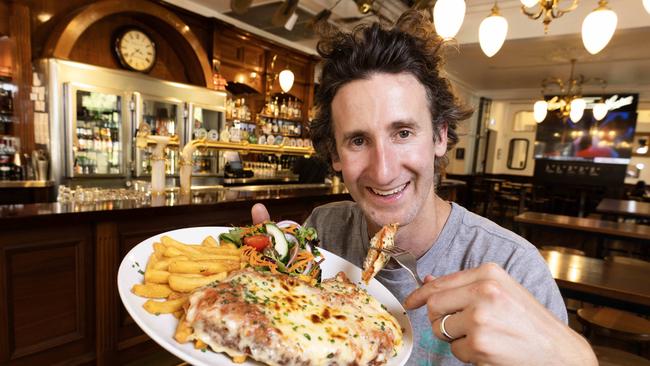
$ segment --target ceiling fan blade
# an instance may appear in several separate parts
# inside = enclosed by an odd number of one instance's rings
[[[251,5],[253,0],[230,0],[230,7],[233,12],[237,14],[243,14],[247,12]]]
[[[272,24],[279,27],[284,25],[292,14],[294,13],[297,7],[299,0],[285,0],[276,10],[272,18]]]

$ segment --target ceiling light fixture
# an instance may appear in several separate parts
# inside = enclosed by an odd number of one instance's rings
[[[292,30],[298,18],[296,11],[298,4],[299,0],[286,0],[282,2],[273,15],[271,21],[272,24],[279,27],[281,26],[288,30]]]
[[[561,95],[555,96],[547,101],[543,99],[536,101],[533,107],[533,112],[534,118],[537,123],[541,123],[546,117],[548,110],[557,111],[559,117],[565,121],[570,118],[573,123],[579,122],[583,116],[586,106],[586,102],[582,97],[582,85],[586,83],[593,82],[599,83],[603,86],[606,85],[606,81],[599,78],[586,79],[582,74],[574,78],[575,59],[572,59],[569,79],[565,80],[555,77],[542,79],[542,95],[544,95],[547,88],[551,85],[558,85]],[[598,102],[592,111],[597,120],[603,119],[607,112],[607,107],[605,103],[602,103],[605,109],[603,114],[602,106],[598,106]]]
[[[433,9],[433,14],[435,29],[439,36],[446,40],[454,38],[462,25],[464,19],[466,8],[465,0],[437,0]]]
[[[648,151],[649,150],[646,139],[638,139],[639,147],[634,151],[638,154],[645,155]]]
[[[650,14],[650,0],[643,0],[643,5],[646,11]]]
[[[596,54],[606,47],[611,39],[615,31],[617,24],[617,17],[616,13],[607,7],[607,0],[599,0],[598,7],[590,13],[585,18],[582,25],[582,37],[583,43],[588,52],[592,54]]]
[[[572,3],[567,8],[561,9],[559,7],[560,0],[520,0],[522,4],[521,11],[531,19],[536,20],[543,16],[544,32],[548,33],[548,26],[552,20],[560,17],[565,14],[575,9],[578,5],[578,0],[572,0]],[[531,12],[526,9],[531,8],[537,5],[538,9]]]
[[[479,27],[479,40],[482,51],[489,57],[491,57],[499,51],[503,44],[507,35],[508,27],[508,22],[504,17],[500,15],[496,1],[491,11],[491,14],[482,21]]]
[[[279,82],[280,86],[283,91],[283,92],[288,93],[292,87],[294,82],[294,74],[289,68],[282,70],[279,75]]]

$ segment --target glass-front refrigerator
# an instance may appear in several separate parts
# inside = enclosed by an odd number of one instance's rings
[[[167,135],[171,136],[175,135],[179,137],[180,141],[184,141],[184,110],[182,101],[174,98],[168,98],[145,95],[138,93],[134,93],[133,96],[135,103],[135,113],[137,122],[134,126],[133,137],[135,138],[139,128],[144,124],[148,125],[149,130],[152,135]],[[151,155],[153,151],[153,146],[150,146],[145,149],[138,149],[134,144],[135,168],[135,173],[136,177],[141,177],[150,175],[151,171]],[[167,148],[166,152],[167,156],[165,170],[165,175],[179,175],[180,153],[178,148]]]
[[[72,83],[67,83],[63,86],[66,100],[65,106],[67,115],[66,122],[66,140],[67,177],[116,177],[125,175],[124,152],[125,145],[124,140],[124,92],[82,84]]]
[[[193,103],[188,103],[188,109],[190,118],[188,122],[188,142],[192,140],[205,138],[209,140],[217,141],[221,132],[225,125],[225,111],[223,107],[211,106]],[[197,149],[193,154],[193,175],[202,176],[208,176],[215,175],[219,172],[218,159],[218,151],[213,149]]]

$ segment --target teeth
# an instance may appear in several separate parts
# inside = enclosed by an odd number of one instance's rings
[[[371,187],[372,192],[378,195],[385,196],[391,195],[397,193],[401,191],[405,188],[406,184],[403,185],[391,190],[379,190]]]

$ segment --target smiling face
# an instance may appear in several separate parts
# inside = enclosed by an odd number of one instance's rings
[[[442,156],[446,153],[446,130],[442,130],[440,141],[434,144],[431,116],[425,90],[415,77],[407,73],[395,74],[375,73],[371,77],[350,82],[339,89],[332,102],[332,116],[337,155],[332,157],[334,170],[341,172],[351,195],[365,213],[369,231],[374,232],[384,225],[396,222],[410,231],[431,224],[435,217],[434,168],[434,158]]]

